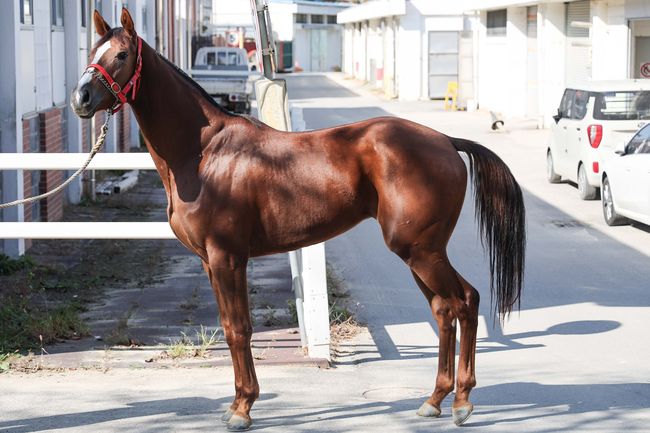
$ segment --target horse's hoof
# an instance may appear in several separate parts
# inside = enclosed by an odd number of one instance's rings
[[[452,414],[455,425],[460,426],[465,423],[472,413],[474,406],[470,403],[466,405],[458,408],[452,408]]]
[[[234,413],[234,411],[233,410],[229,408],[220,418],[223,423],[228,423],[233,415]]]
[[[432,417],[436,418],[441,416],[441,410],[427,402],[424,402],[421,406],[417,411],[416,413],[418,416],[425,417]]]
[[[244,431],[249,429],[252,423],[251,417],[244,417],[240,415],[233,414],[227,424],[227,431]]]

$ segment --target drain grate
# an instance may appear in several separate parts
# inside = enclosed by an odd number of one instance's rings
[[[583,228],[587,226],[583,223],[579,221],[575,220],[553,220],[552,219],[551,224],[552,225],[559,228]]]

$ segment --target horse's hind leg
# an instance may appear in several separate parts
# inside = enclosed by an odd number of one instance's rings
[[[429,302],[434,317],[437,322],[439,331],[438,368],[435,387],[434,391],[429,399],[423,403],[416,413],[420,416],[427,417],[439,417],[441,413],[441,404],[444,399],[454,388],[455,360],[456,336],[456,321],[451,310],[449,303],[439,296],[436,296],[414,272],[413,274],[416,282]]]
[[[460,274],[456,274],[457,278],[463,289],[464,298],[462,303],[458,307],[456,313],[459,320],[461,329],[460,344],[460,350],[457,380],[457,388],[453,405],[453,414],[454,422],[458,425],[462,425],[469,417],[473,409],[473,405],[469,401],[469,394],[476,384],[475,373],[475,362],[476,344],[478,321],[478,313],[480,297],[478,291],[467,282]]]
[[[453,325],[454,318],[458,319],[461,330],[460,340],[460,352],[457,385],[457,391],[452,408],[454,423],[461,426],[472,414],[473,406],[469,401],[469,394],[476,383],[475,376],[475,351],[478,316],[479,293],[457,273],[449,263],[445,253],[433,252],[434,253],[418,254],[410,259],[410,265],[417,277],[418,284],[422,283],[434,294],[430,301],[432,310],[440,328],[439,370],[436,385],[436,389],[427,403],[438,409],[441,401],[453,388],[453,346],[455,349],[455,331],[451,340],[448,331],[456,329]],[[451,375],[447,372],[451,363]],[[448,384],[451,376],[451,385]]]

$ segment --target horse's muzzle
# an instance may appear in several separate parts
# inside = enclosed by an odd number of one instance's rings
[[[75,88],[72,92],[70,100],[71,107],[75,113],[82,118],[91,118],[95,113],[97,104],[93,97],[94,89],[90,83],[86,83],[79,87]]]

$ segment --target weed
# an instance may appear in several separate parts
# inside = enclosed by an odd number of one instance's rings
[[[203,358],[207,357],[209,348],[219,342],[218,333],[218,329],[211,332],[201,324],[200,330],[196,332],[197,340],[197,344],[183,332],[181,332],[182,337],[178,340],[172,341],[167,350],[164,351],[162,357],[170,358],[174,360],[190,358]]]
[[[0,306],[0,354],[9,354],[18,351],[24,352],[30,349],[40,348],[44,345],[65,339],[78,338],[88,335],[89,331],[87,326],[78,315],[81,309],[80,304],[72,303],[50,309],[37,306],[27,298],[15,299],[10,298]]]
[[[343,281],[336,273],[332,267],[328,264],[326,270],[330,325],[331,347],[331,352],[335,357],[342,341],[349,339],[357,335],[361,331],[361,327],[355,319],[354,314],[348,307],[346,298],[350,298]]]
[[[0,254],[0,275],[11,275],[19,271],[33,268],[35,265],[35,263],[31,257],[27,255],[23,255],[16,259],[10,257],[4,254]]]
[[[182,334],[182,338],[176,341],[172,342],[166,352],[169,357],[174,360],[179,359],[183,359],[188,358],[193,356],[194,350],[194,343],[189,339],[185,333],[180,333]]]
[[[198,346],[196,351],[196,355],[200,357],[205,357],[210,346],[217,344],[220,340],[218,337],[218,331],[216,328],[212,333],[206,328],[202,325],[200,327],[200,331],[197,332]]]
[[[345,301],[345,298],[349,298],[349,295],[342,279],[337,274],[332,267],[328,263],[326,270],[327,287],[330,325],[334,325],[343,323],[353,319],[354,315],[348,308]]]
[[[269,327],[274,326],[280,323],[277,317],[276,316],[276,312],[274,308],[270,306],[266,306],[266,311],[264,314],[264,323],[263,321],[264,326]]]
[[[133,309],[131,309],[126,313],[122,317],[118,319],[116,326],[111,331],[105,339],[108,344],[115,346],[115,345],[122,346],[129,346],[133,344],[132,338],[128,334],[128,323],[133,313]]]
[[[10,370],[12,362],[16,359],[20,357],[20,355],[14,352],[15,353],[8,353],[0,354],[0,374],[9,370]]]
[[[297,311],[296,302],[294,298],[287,300],[287,304],[289,312],[290,320],[292,325],[297,325],[298,323],[298,315]]]

